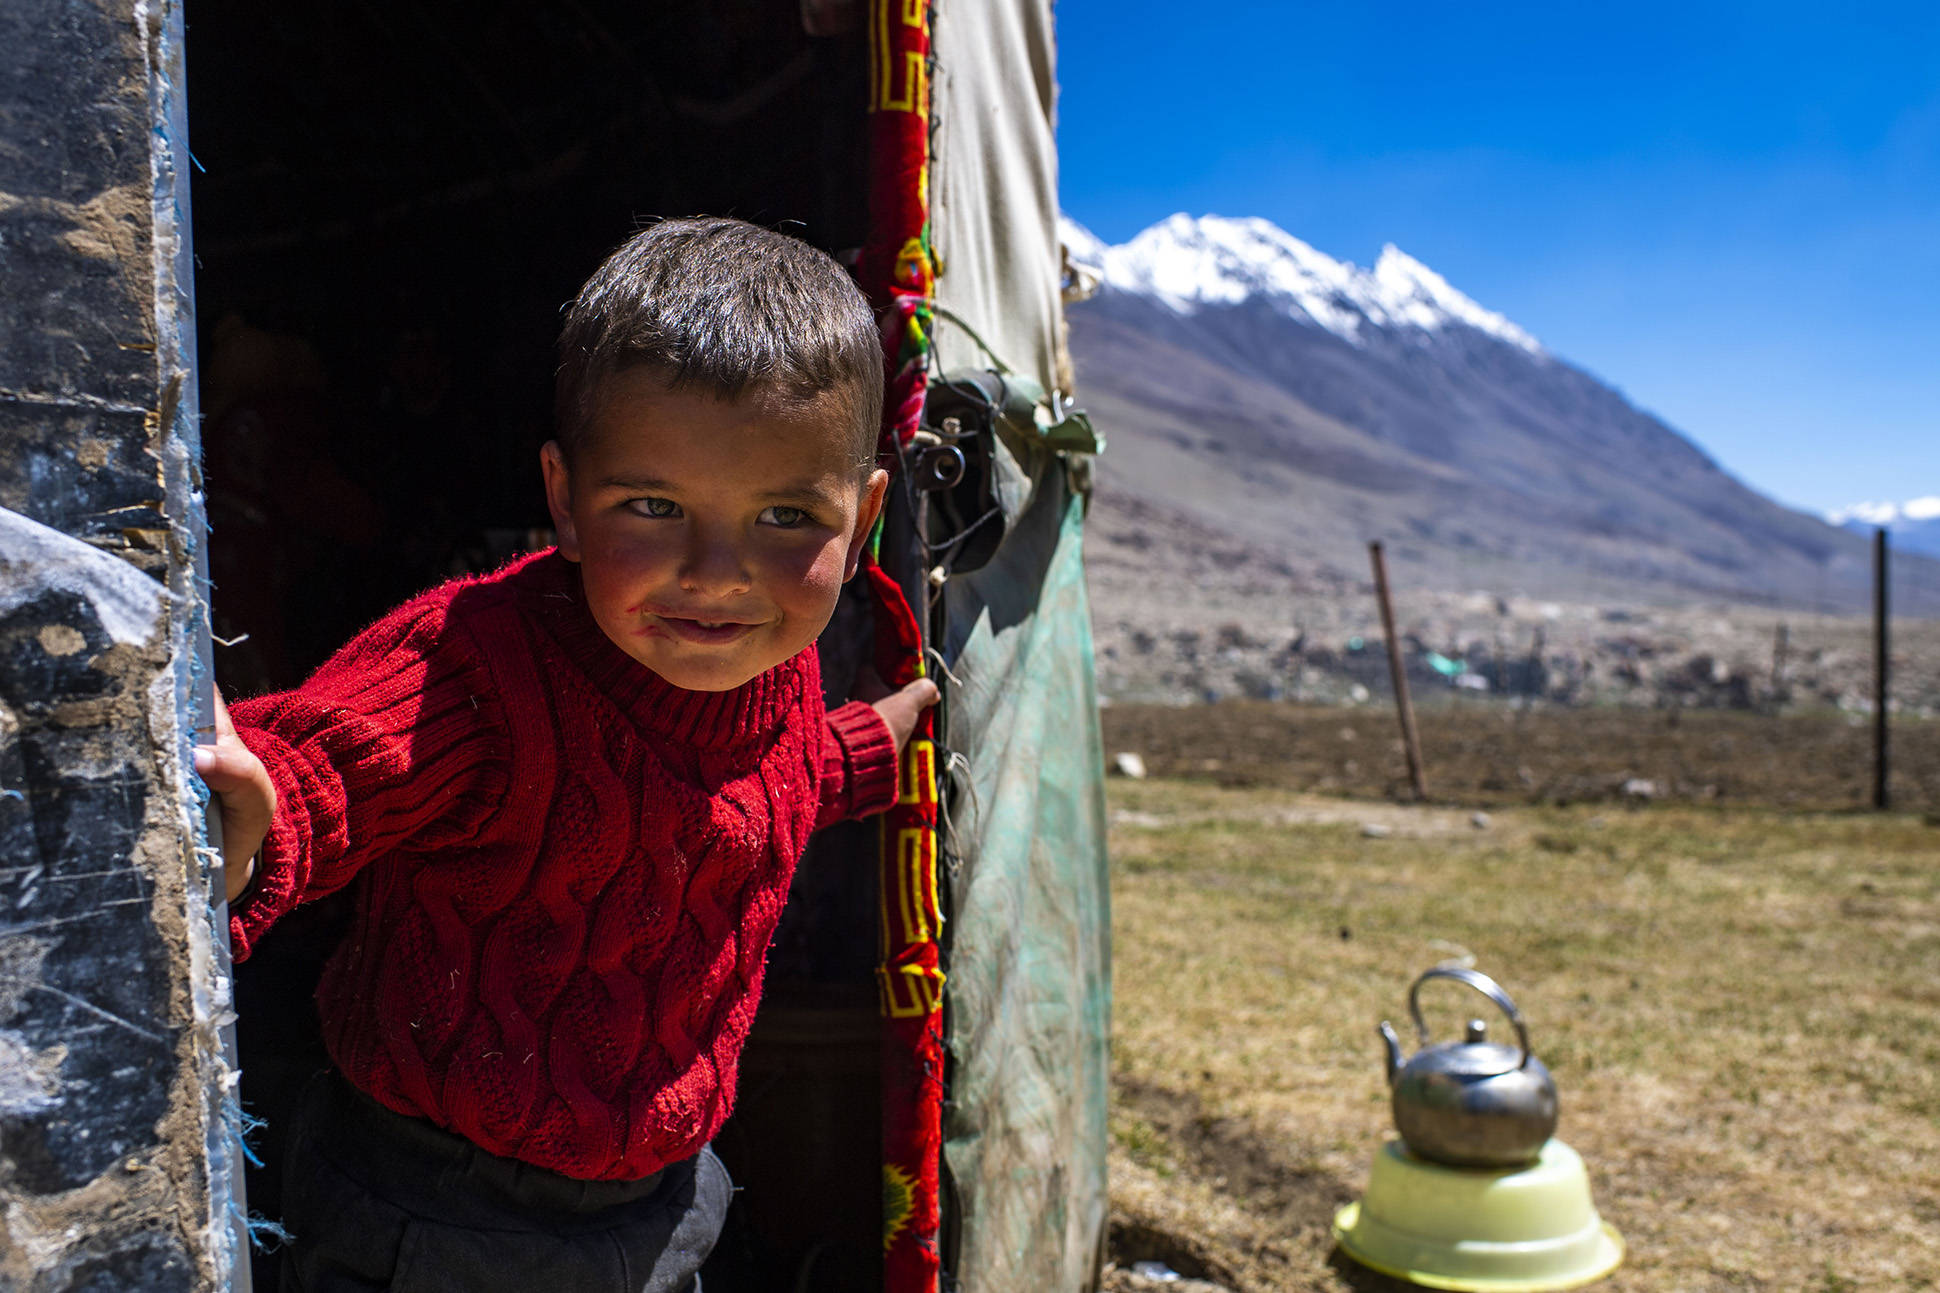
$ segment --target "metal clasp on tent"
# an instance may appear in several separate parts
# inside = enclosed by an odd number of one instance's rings
[[[919,429],[912,437],[913,457],[910,464],[910,482],[918,491],[929,492],[951,489],[963,480],[967,466],[964,452],[955,442],[962,434],[960,421],[954,417],[945,419],[940,432]]]

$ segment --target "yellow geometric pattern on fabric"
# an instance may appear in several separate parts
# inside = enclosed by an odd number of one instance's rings
[[[896,67],[890,29],[892,5],[883,5],[878,8],[879,24],[871,35],[877,45],[875,63],[880,70],[880,81],[873,89],[872,111],[927,112],[927,61],[924,55],[911,50],[904,53],[900,68]],[[922,28],[925,24],[925,0],[902,0],[899,17],[904,27]]]
[[[942,922],[937,883],[937,838],[934,826],[925,821],[891,826],[896,818],[925,817],[937,803],[934,742],[916,738],[905,748],[899,770],[897,805],[882,817],[880,848],[886,865],[879,905],[880,965],[877,970],[883,1015],[892,1018],[912,1018],[930,1015],[941,1009],[944,974],[939,968],[909,963],[913,955],[929,961],[935,954],[925,949],[940,935]]]
[[[889,1018],[916,1018],[936,1013],[941,1008],[945,973],[939,969],[915,965],[877,968],[882,1013]]]
[[[936,801],[936,781],[934,769],[935,747],[930,740],[919,739],[909,742],[900,770],[898,805],[933,805]]]
[[[883,1164],[883,1249],[887,1253],[896,1238],[908,1224],[913,1211],[914,1201],[914,1182],[909,1175],[893,1164]]]
[[[936,841],[934,832],[926,828],[906,829],[899,833],[896,870],[899,880],[899,906],[902,923],[903,943],[908,944],[926,942],[940,933],[941,919],[935,892],[935,871]]]
[[[943,1009],[943,972],[923,965],[881,965],[875,972],[877,988],[883,997],[883,1013],[893,1019],[919,1019]]]

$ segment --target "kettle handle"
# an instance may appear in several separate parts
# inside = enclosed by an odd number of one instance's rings
[[[1521,1051],[1517,1069],[1525,1068],[1531,1055],[1526,1027],[1514,1002],[1492,978],[1473,969],[1445,965],[1425,971],[1412,985],[1409,996],[1409,1009],[1420,1041],[1424,1046],[1430,1042],[1430,1033],[1423,1019],[1418,998],[1419,990],[1423,983],[1436,978],[1450,979],[1468,986],[1488,996],[1504,1013],[1515,1028]]]

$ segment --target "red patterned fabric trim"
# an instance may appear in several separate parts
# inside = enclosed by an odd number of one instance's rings
[[[896,802],[881,818],[879,857],[881,885],[879,988],[883,1013],[882,1085],[884,1293],[935,1293],[939,1282],[938,1208],[943,1084],[941,926],[936,869],[937,785],[932,711],[925,711],[903,754]],[[886,366],[882,461],[895,470],[898,444],[906,444],[919,426],[928,381],[935,273],[928,220],[930,37],[929,0],[870,0],[871,150],[870,237],[857,264],[858,281],[879,310]],[[924,674],[922,626],[896,581],[871,562],[867,575],[877,608],[877,670],[890,685],[902,685]]]

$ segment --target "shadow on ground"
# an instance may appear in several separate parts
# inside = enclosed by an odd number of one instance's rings
[[[1211,1226],[1193,1226],[1185,1190],[1174,1200],[1183,1206],[1163,1216],[1115,1210],[1111,1219],[1108,1252],[1115,1266],[1126,1272],[1140,1261],[1158,1261],[1185,1277],[1245,1293],[1260,1286],[1263,1275],[1278,1289],[1312,1262],[1314,1250],[1331,1247],[1328,1235],[1336,1210],[1354,1197],[1352,1187],[1339,1177],[1283,1150],[1283,1138],[1241,1118],[1210,1113],[1198,1095],[1147,1081],[1120,1077],[1113,1091],[1118,1106],[1149,1126],[1172,1152],[1171,1179],[1210,1183],[1252,1217],[1264,1220],[1269,1235],[1236,1249],[1231,1236],[1214,1236]],[[1327,1261],[1334,1274],[1311,1273],[1324,1287],[1373,1293],[1414,1287],[1367,1270],[1335,1250]],[[1128,1276],[1108,1286],[1127,1290],[1164,1285]]]

